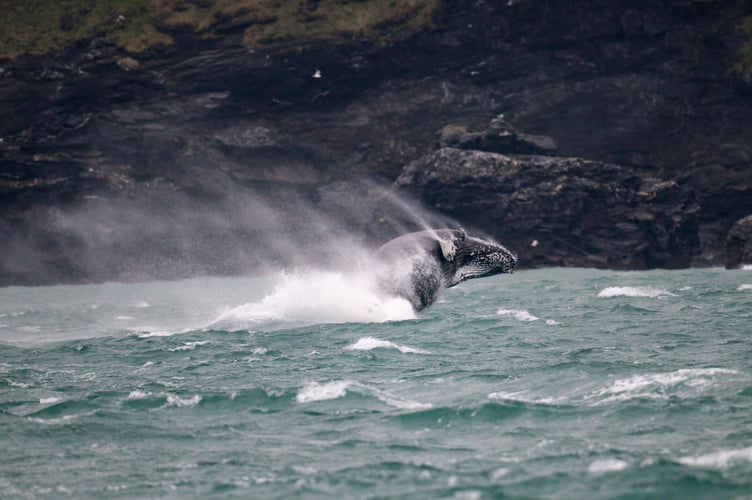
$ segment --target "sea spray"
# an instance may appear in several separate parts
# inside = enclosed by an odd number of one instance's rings
[[[370,276],[364,273],[349,276],[339,272],[311,270],[291,273],[281,273],[274,289],[260,301],[247,303],[225,310],[213,321],[212,325],[228,325],[236,327],[273,322],[328,323],[368,322],[396,321],[415,318],[415,314],[409,302],[401,298],[385,296],[377,291]]]

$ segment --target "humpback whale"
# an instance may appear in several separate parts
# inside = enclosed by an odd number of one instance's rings
[[[449,288],[469,279],[514,272],[518,258],[506,248],[496,243],[469,236],[462,230],[439,229],[406,234],[389,241],[376,251],[376,272],[379,288],[386,293],[402,297],[408,300],[417,312],[433,304],[443,288]]]

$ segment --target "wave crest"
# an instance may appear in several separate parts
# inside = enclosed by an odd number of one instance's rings
[[[657,298],[663,296],[674,296],[676,295],[665,290],[651,287],[615,286],[605,288],[598,293],[597,297],[602,298],[608,298],[621,296],[628,297],[638,297]]]
[[[379,348],[391,349],[395,349],[402,353],[425,354],[432,354],[428,351],[403,345],[386,340],[379,339],[369,336],[361,338],[353,344],[344,348],[347,350],[357,350],[368,351]]]

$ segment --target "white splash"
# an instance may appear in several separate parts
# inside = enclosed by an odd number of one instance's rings
[[[347,388],[355,383],[351,381],[334,381],[322,384],[315,382],[307,383],[298,393],[296,397],[296,401],[301,404],[309,403],[311,402],[328,400],[340,398],[345,396]]]
[[[411,305],[407,300],[395,297],[385,297],[378,293],[367,276],[348,276],[336,272],[311,271],[302,273],[282,274],[279,282],[271,293],[258,302],[248,303],[226,310],[215,319],[213,323],[237,323],[242,324],[281,321],[295,321],[319,323],[380,322],[412,319],[416,317]]]
[[[351,380],[346,380],[342,381],[333,381],[324,383],[312,382],[305,384],[296,396],[296,401],[301,404],[336,399],[344,397],[349,389],[374,396],[380,401],[390,406],[400,409],[406,409],[410,410],[432,408],[431,404],[397,398],[379,389],[367,386]]]
[[[588,472],[593,473],[615,472],[623,470],[629,467],[629,463],[625,461],[617,459],[600,459],[591,463],[588,468]]]
[[[176,395],[171,394],[167,394],[166,397],[167,398],[166,403],[167,406],[185,407],[195,407],[201,402],[202,398],[200,395],[195,395],[190,398],[182,398]]]
[[[752,447],[748,447],[742,449],[722,450],[698,456],[689,456],[683,457],[678,460],[681,464],[694,467],[721,469],[725,469],[735,464],[742,462],[752,462]]]
[[[386,340],[379,339],[369,336],[361,338],[353,344],[346,347],[345,350],[355,350],[368,351],[379,348],[395,349],[402,353],[427,354],[432,354],[428,351],[403,345]]]
[[[621,296],[628,297],[639,297],[656,298],[664,296],[674,296],[676,295],[666,290],[652,287],[644,287],[638,286],[634,287],[628,286],[622,287],[608,287],[600,291],[597,296],[600,298],[608,298]]]
[[[61,398],[57,397],[50,397],[48,398],[41,398],[39,402],[41,404],[53,404],[58,402],[62,400]]]
[[[565,400],[562,398],[544,397],[540,398],[529,396],[526,391],[510,392],[499,391],[499,392],[488,393],[488,398],[493,400],[512,401],[524,403],[540,404],[545,405],[551,405],[560,403]]]
[[[736,289],[739,291],[752,290],[752,284],[742,284]]]
[[[199,346],[206,345],[211,343],[211,341],[195,341],[193,342],[189,342],[185,343],[181,346],[176,347],[168,350],[172,352],[192,350]]]
[[[140,400],[145,399],[152,395],[152,393],[150,392],[146,392],[139,390],[133,390],[135,391],[131,391],[127,397],[127,400]]]
[[[626,286],[624,287],[608,287],[602,290],[598,293],[597,297],[602,298],[608,298],[621,296],[628,297],[640,297],[655,298],[663,296],[676,296],[672,293],[661,289],[650,287],[636,287]]]
[[[431,408],[433,405],[429,403],[422,403],[415,401],[399,399],[379,390],[373,390],[374,395],[382,402],[388,405],[399,409],[414,410]]]
[[[175,330],[168,329],[152,326],[142,326],[129,329],[136,333],[139,338],[160,337],[171,336],[195,331],[201,327],[177,329]]]
[[[95,411],[79,414],[65,415],[61,417],[55,418],[49,418],[27,417],[29,421],[30,421],[46,425],[53,425],[64,424],[72,421],[81,417],[90,416],[97,412]]]
[[[515,319],[519,321],[529,322],[533,321],[537,321],[539,318],[531,314],[527,310],[522,310],[506,309],[500,308],[496,313],[497,315],[504,316],[511,316]]]
[[[738,371],[719,368],[702,368],[700,369],[680,369],[672,372],[640,375],[636,375],[625,379],[618,379],[605,388],[596,391],[585,399],[601,399],[600,402],[604,403],[616,401],[623,401],[636,398],[648,398],[655,399],[667,397],[665,392],[683,385],[696,390],[707,389],[714,384],[716,375],[739,375]]]
[[[509,474],[510,470],[507,468],[502,467],[495,469],[491,474],[491,479],[496,480],[501,478]]]

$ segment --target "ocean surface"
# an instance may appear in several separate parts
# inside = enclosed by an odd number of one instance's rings
[[[752,271],[701,270],[622,272],[575,269],[544,269],[470,281],[444,292],[436,305],[416,315],[403,300],[378,297],[356,279],[331,272],[311,271],[252,278],[206,278],[172,282],[0,289],[0,498],[193,498],[216,497],[273,498],[752,498]]]

